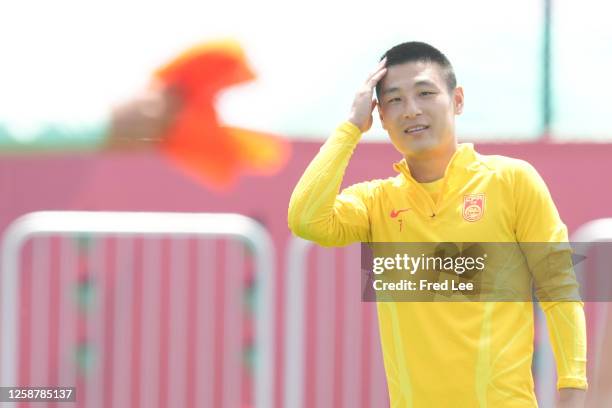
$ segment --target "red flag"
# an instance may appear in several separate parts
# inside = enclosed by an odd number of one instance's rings
[[[233,85],[252,80],[255,76],[248,66],[244,53],[239,44],[234,41],[228,40],[199,45],[186,51],[155,73],[157,79],[170,86],[177,88],[183,98],[183,107],[165,135],[163,149],[175,163],[207,186],[219,189],[228,189],[234,184],[241,173],[264,175],[273,174],[282,168],[290,155],[290,144],[276,135],[260,132],[223,126],[219,123],[214,105],[214,101],[218,92]]]

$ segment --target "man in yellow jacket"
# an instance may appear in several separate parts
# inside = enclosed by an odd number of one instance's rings
[[[288,220],[290,229],[297,235],[325,246],[341,246],[356,242],[567,242],[567,233],[544,182],[534,168],[524,161],[500,156],[479,155],[470,144],[458,144],[455,132],[455,115],[461,114],[464,106],[463,88],[457,86],[452,66],[441,52],[426,43],[410,42],[395,46],[386,52],[380,64],[355,97],[348,120],[339,126],[307,168],[290,198]],[[533,350],[533,307],[529,301],[507,302],[378,302],[379,326],[391,407],[537,407],[531,370]],[[583,405],[586,387],[586,334],[583,304],[578,301],[547,301],[540,304],[545,312],[558,371],[559,407],[579,407]],[[403,159],[393,166],[399,175],[387,179],[362,182],[339,191],[348,162],[362,134],[371,128],[373,111],[376,105],[384,128]]]

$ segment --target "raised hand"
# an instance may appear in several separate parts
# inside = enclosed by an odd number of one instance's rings
[[[373,122],[373,118],[372,114],[377,102],[373,97],[373,91],[379,81],[383,78],[387,71],[385,57],[379,64],[376,69],[368,78],[356,95],[352,105],[350,115],[348,120],[359,128],[363,133],[370,129]]]

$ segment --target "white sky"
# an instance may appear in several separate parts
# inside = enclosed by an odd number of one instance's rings
[[[58,0],[53,2],[15,1],[0,7],[0,117],[4,120],[92,120],[107,111],[109,106],[144,85],[153,69],[184,48],[201,41],[227,37],[236,38],[242,44],[258,77],[255,82],[226,91],[217,103],[222,117],[227,123],[303,137],[326,137],[347,115],[354,93],[386,49],[402,41],[415,40],[430,42],[445,52],[455,67],[460,84],[465,87],[466,105],[464,114],[458,118],[459,134],[471,139],[532,138],[539,132],[540,104],[541,3],[537,0],[517,0],[513,2],[467,1],[321,1],[295,2],[268,0],[254,2],[226,1],[79,1]],[[606,2],[584,1],[580,3],[556,0],[555,33],[557,131],[561,138],[580,135],[612,137],[609,96],[612,89],[612,30],[607,20]],[[384,131],[377,125],[371,132],[370,139],[384,138]]]

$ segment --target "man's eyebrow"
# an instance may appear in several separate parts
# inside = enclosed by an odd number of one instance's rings
[[[388,93],[395,92],[397,92],[401,89],[398,87],[392,87],[388,88],[385,88],[381,93],[381,95],[384,95]]]
[[[419,80],[415,82],[414,86],[417,87],[432,87],[437,88],[437,86],[433,81],[422,79],[424,80]],[[400,91],[400,87],[390,87],[382,90],[381,95],[382,96],[383,96],[388,93],[396,92]]]
[[[416,82],[415,83],[415,87],[424,86],[433,87],[437,87],[435,83],[433,81],[427,80],[420,80]]]

